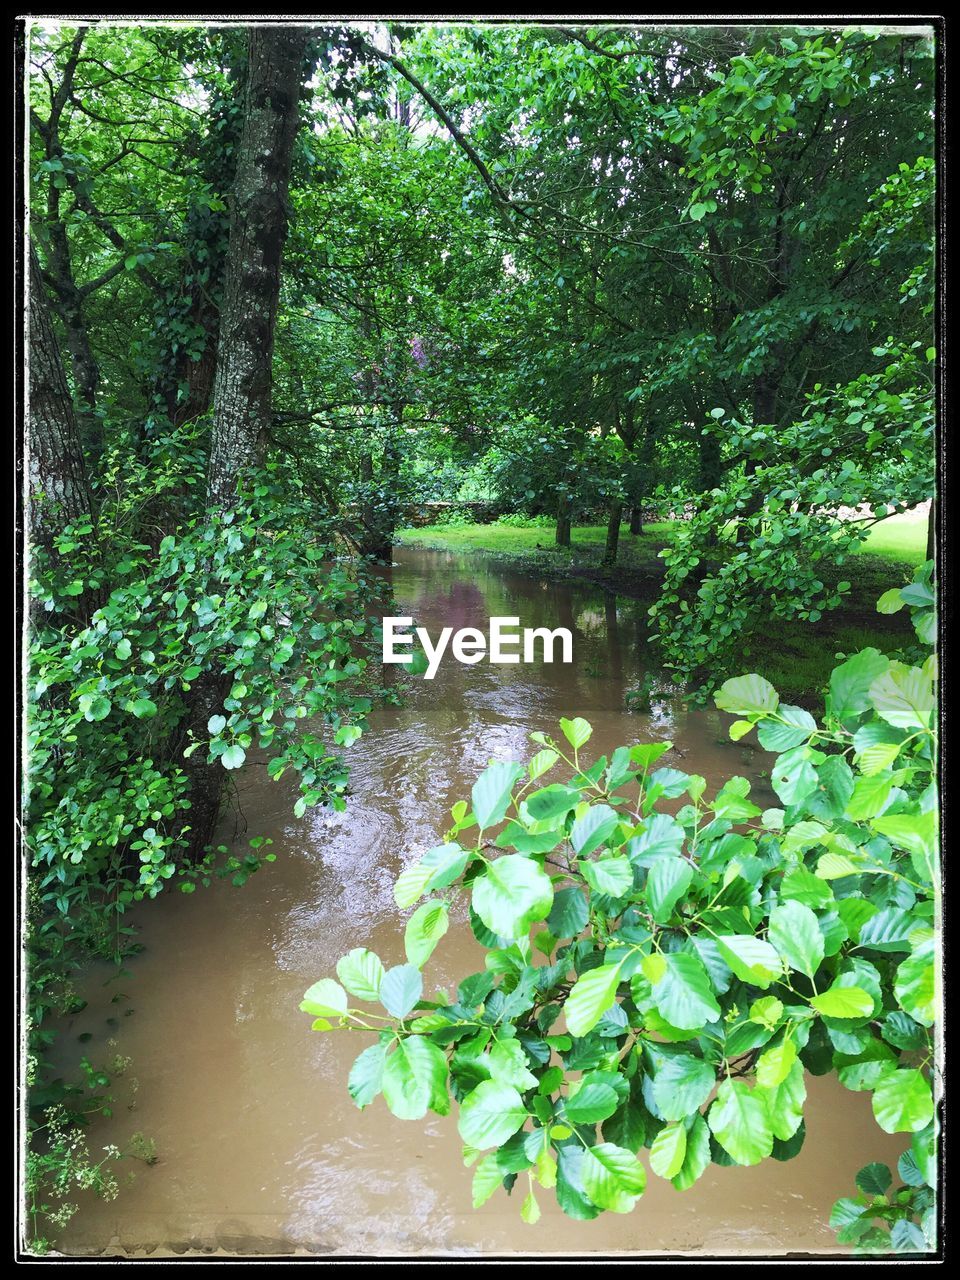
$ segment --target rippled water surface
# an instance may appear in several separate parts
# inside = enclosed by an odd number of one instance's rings
[[[623,694],[641,675],[634,610],[585,587],[542,583],[451,555],[400,549],[393,575],[397,614],[412,614],[434,634],[443,626],[486,626],[490,615],[519,616],[522,626],[568,626],[574,633],[574,665],[466,667],[448,659],[432,682],[417,682],[404,706],[377,712],[370,732],[349,752],[353,795],[345,813],[292,816],[293,784],[270,782],[263,765],[252,758],[238,779],[246,833],[269,835],[278,858],[239,889],[224,883],[189,896],[171,894],[142,912],[143,953],[120,982],[88,984],[89,1007],[74,1019],[70,1034],[94,1033],[85,1050],[95,1062],[118,1052],[133,1060],[126,1077],[136,1103],[90,1133],[93,1148],[140,1131],[155,1140],[159,1157],[111,1202],[86,1201],[61,1243],[68,1253],[337,1253],[345,1255],[615,1252],[738,1254],[834,1251],[834,1235],[826,1225],[833,1200],[852,1193],[855,1171],[872,1159],[895,1162],[901,1144],[876,1128],[867,1094],[847,1093],[832,1077],[808,1078],[807,1139],[796,1160],[748,1168],[711,1168],[692,1189],[681,1194],[654,1175],[633,1214],[580,1223],[564,1218],[548,1193],[539,1195],[544,1216],[531,1228],[519,1221],[519,1201],[499,1192],[479,1211],[471,1210],[471,1171],[463,1167],[454,1115],[417,1123],[396,1121],[380,1101],[358,1113],[345,1090],[349,1065],[370,1037],[313,1033],[297,1006],[304,990],[353,946],[367,945],[389,965],[403,961],[403,918],[392,902],[392,884],[402,864],[440,838],[452,803],[463,797],[490,757],[524,759],[531,730],[554,731],[559,716],[581,714],[591,721],[598,755],[624,742],[669,738],[676,747],[662,762],[702,773],[713,788],[733,772],[757,777],[764,759],[726,740],[718,715],[655,700],[651,715],[627,713]],[[481,951],[463,919],[453,925],[427,968],[427,986],[454,988],[458,978],[482,965]],[[244,847],[233,816],[222,835]],[[761,802],[772,798],[758,779],[755,790]]]

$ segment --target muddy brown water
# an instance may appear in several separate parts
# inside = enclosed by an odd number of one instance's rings
[[[693,1188],[681,1194],[653,1174],[634,1212],[580,1223],[563,1217],[548,1191],[539,1194],[543,1215],[534,1227],[520,1223],[518,1198],[499,1192],[478,1211],[471,1209],[471,1170],[463,1167],[455,1115],[406,1123],[393,1118],[381,1100],[359,1113],[345,1091],[349,1065],[370,1036],[313,1033],[297,1006],[304,990],[353,946],[368,945],[389,965],[403,961],[403,920],[392,899],[392,884],[403,864],[439,840],[450,811],[491,757],[524,759],[530,730],[555,731],[559,716],[581,714],[592,722],[597,755],[625,742],[670,739],[676,746],[663,762],[704,774],[711,788],[735,772],[754,777],[760,803],[772,799],[759,775],[765,760],[726,740],[720,716],[664,697],[646,715],[627,712],[623,694],[641,674],[636,607],[574,584],[543,583],[458,555],[400,549],[393,575],[397,614],[411,613],[434,634],[444,625],[486,627],[489,615],[520,616],[522,626],[566,625],[574,631],[574,665],[466,667],[448,659],[432,682],[417,681],[403,707],[378,710],[369,733],[349,752],[353,795],[343,815],[318,810],[293,818],[293,783],[270,781],[262,764],[251,759],[238,780],[247,833],[269,835],[278,858],[239,889],[224,881],[196,894],[163,896],[141,912],[143,951],[121,981],[88,980],[89,1007],[74,1019],[67,1036],[93,1033],[82,1049],[96,1062],[118,1053],[131,1058],[115,1116],[90,1130],[92,1149],[141,1132],[155,1141],[159,1159],[151,1166],[130,1162],[136,1175],[112,1203],[87,1198],[59,1244],[64,1253],[162,1256],[192,1252],[253,1254],[425,1255],[671,1253],[743,1256],[837,1251],[827,1220],[835,1198],[853,1193],[856,1170],[873,1159],[894,1163],[903,1143],[876,1128],[867,1094],[848,1093],[831,1077],[807,1077],[806,1142],[797,1159],[747,1168],[712,1166]],[[482,966],[482,954],[463,918],[454,924],[427,966],[427,987],[454,989],[458,978]],[[235,837],[236,817],[230,817],[222,838]]]

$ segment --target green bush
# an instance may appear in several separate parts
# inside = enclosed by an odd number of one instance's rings
[[[552,528],[556,522],[554,517],[545,514],[529,515],[522,513],[510,513],[500,516],[495,523],[508,527],[525,528]]]
[[[647,1182],[642,1149],[653,1173],[685,1191],[714,1163],[749,1165],[796,1156],[804,1141],[805,1074],[835,1071],[846,1088],[870,1092],[877,1124],[907,1141],[895,1191],[891,1171],[875,1163],[859,1172],[856,1195],[838,1202],[831,1219],[840,1243],[862,1250],[924,1251],[934,1247],[937,840],[935,657],[911,666],[867,648],[833,670],[823,723],[780,700],[771,684],[755,673],[727,681],[716,695],[717,707],[738,717],[729,729],[735,741],[752,732],[774,758],[769,776],[781,806],[760,810],[746,778],[732,777],[711,797],[704,777],[657,764],[671,743],[628,745],[588,763],[582,753],[593,732],[585,719],[561,720],[561,739],[534,732],[537,750],[528,763],[492,762],[453,810],[444,841],[402,872],[394,890],[399,908],[417,907],[405,926],[406,963],[386,971],[375,953],[356,947],[306,993],[302,1005],[317,1031],[366,1029],[376,1037],[351,1068],[348,1091],[361,1109],[382,1093],[389,1110],[405,1120],[447,1114],[455,1101],[476,1206],[521,1179],[522,1219],[538,1220],[538,1189],[552,1190],[563,1212],[579,1220],[632,1209]],[[448,928],[451,906],[467,903],[473,933],[487,951],[484,970],[463,977],[455,994],[425,991],[422,969]],[[898,598],[913,609],[919,641],[933,640],[929,566]]]

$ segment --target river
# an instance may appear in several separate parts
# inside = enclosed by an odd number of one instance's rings
[[[672,740],[675,750],[661,761],[705,775],[711,789],[733,773],[753,776],[760,804],[774,800],[758,776],[770,761],[728,738],[714,710],[689,710],[665,695],[645,714],[626,710],[623,693],[637,683],[642,655],[637,607],[584,586],[529,579],[475,558],[401,548],[393,575],[397,613],[413,614],[434,635],[442,626],[486,628],[489,616],[520,616],[522,626],[569,626],[574,634],[574,665],[469,667],[447,659],[432,682],[416,681],[403,706],[378,709],[369,731],[350,751],[352,796],[344,814],[318,810],[293,818],[294,782],[272,782],[254,755],[238,776],[240,810],[225,817],[221,838],[242,848],[250,834],[271,836],[277,857],[239,889],[224,881],[190,896],[167,894],[141,911],[143,954],[131,961],[129,977],[88,984],[89,1006],[73,1018],[68,1035],[92,1034],[84,1049],[95,1063],[119,1052],[130,1060],[116,1114],[92,1126],[92,1149],[139,1131],[155,1141],[159,1160],[151,1166],[130,1162],[136,1176],[111,1203],[87,1198],[59,1244],[65,1254],[160,1256],[186,1253],[404,1255],[677,1253],[738,1256],[838,1252],[827,1222],[835,1198],[853,1193],[856,1170],[873,1159],[895,1164],[903,1141],[881,1133],[871,1116],[869,1095],[846,1092],[833,1077],[808,1078],[807,1141],[796,1160],[747,1168],[712,1166],[694,1187],[682,1194],[654,1175],[634,1212],[581,1223],[564,1218],[548,1191],[539,1196],[543,1216],[534,1227],[519,1221],[519,1200],[498,1191],[479,1212],[471,1209],[471,1170],[463,1168],[455,1114],[414,1123],[393,1119],[381,1099],[359,1113],[345,1091],[349,1065],[370,1037],[313,1033],[297,1006],[304,990],[353,946],[369,946],[389,965],[403,962],[403,920],[392,899],[393,879],[413,854],[439,842],[450,811],[491,757],[525,759],[530,730],[555,731],[559,716],[582,715],[593,724],[596,754],[639,740]],[[454,922],[427,967],[427,986],[448,987],[483,963],[480,950],[463,918]]]

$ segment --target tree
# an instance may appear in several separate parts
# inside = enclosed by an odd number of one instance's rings
[[[31,242],[29,249],[29,336],[30,414],[28,448],[29,454],[29,522],[31,537],[38,545],[50,546],[56,531],[90,514],[90,496],[74,407],[67,382],[56,335],[50,317],[36,249]]]
[[[272,361],[282,253],[287,233],[287,197],[307,37],[305,30],[282,25],[251,29],[245,111],[234,183],[230,198],[230,229],[220,330],[222,353],[218,361],[213,393],[214,409],[207,495],[210,505],[226,506],[235,499],[237,476],[261,458],[272,417]]]

